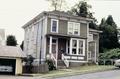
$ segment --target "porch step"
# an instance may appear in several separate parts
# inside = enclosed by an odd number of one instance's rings
[[[57,69],[66,69],[67,68],[64,63],[63,60],[58,60],[58,64]]]
[[[58,66],[65,66],[64,62],[62,61],[64,60],[58,60]]]
[[[57,69],[66,69],[68,67],[64,66],[59,66],[58,64]]]

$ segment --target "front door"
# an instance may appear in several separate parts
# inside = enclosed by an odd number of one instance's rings
[[[57,38],[53,38],[52,41],[52,54],[54,55],[55,59],[57,59],[58,47],[58,39]]]
[[[96,62],[96,43],[94,42],[89,42],[89,48],[88,59],[94,61],[92,62]]]
[[[62,58],[62,54],[65,54],[66,52],[66,39],[62,38],[59,38],[58,44],[59,42],[58,47],[58,60],[61,60]]]

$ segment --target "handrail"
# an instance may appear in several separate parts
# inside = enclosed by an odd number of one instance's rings
[[[57,60],[51,52],[51,59],[52,59],[56,62],[54,63],[57,68]]]
[[[69,61],[67,59],[64,55],[63,53],[62,55],[62,59],[64,62],[67,68],[68,66],[69,68]]]

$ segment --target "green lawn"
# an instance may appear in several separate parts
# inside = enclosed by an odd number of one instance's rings
[[[96,66],[84,66],[78,67],[67,69],[62,69],[51,71],[47,73],[43,74],[36,74],[34,75],[40,76],[44,78],[50,78],[53,79],[51,78],[61,77],[73,75],[82,74],[90,73],[97,72],[105,71],[114,69],[116,67],[112,66],[98,66],[94,65]]]

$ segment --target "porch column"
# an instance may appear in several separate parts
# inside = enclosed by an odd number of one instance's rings
[[[96,56],[97,58],[96,52],[97,54],[96,49],[96,40],[95,43],[95,64],[96,62]]]
[[[70,38],[70,47],[69,50],[71,56],[72,54],[72,38]]]
[[[52,36],[50,36],[50,40],[49,49],[49,54],[52,54]]]

